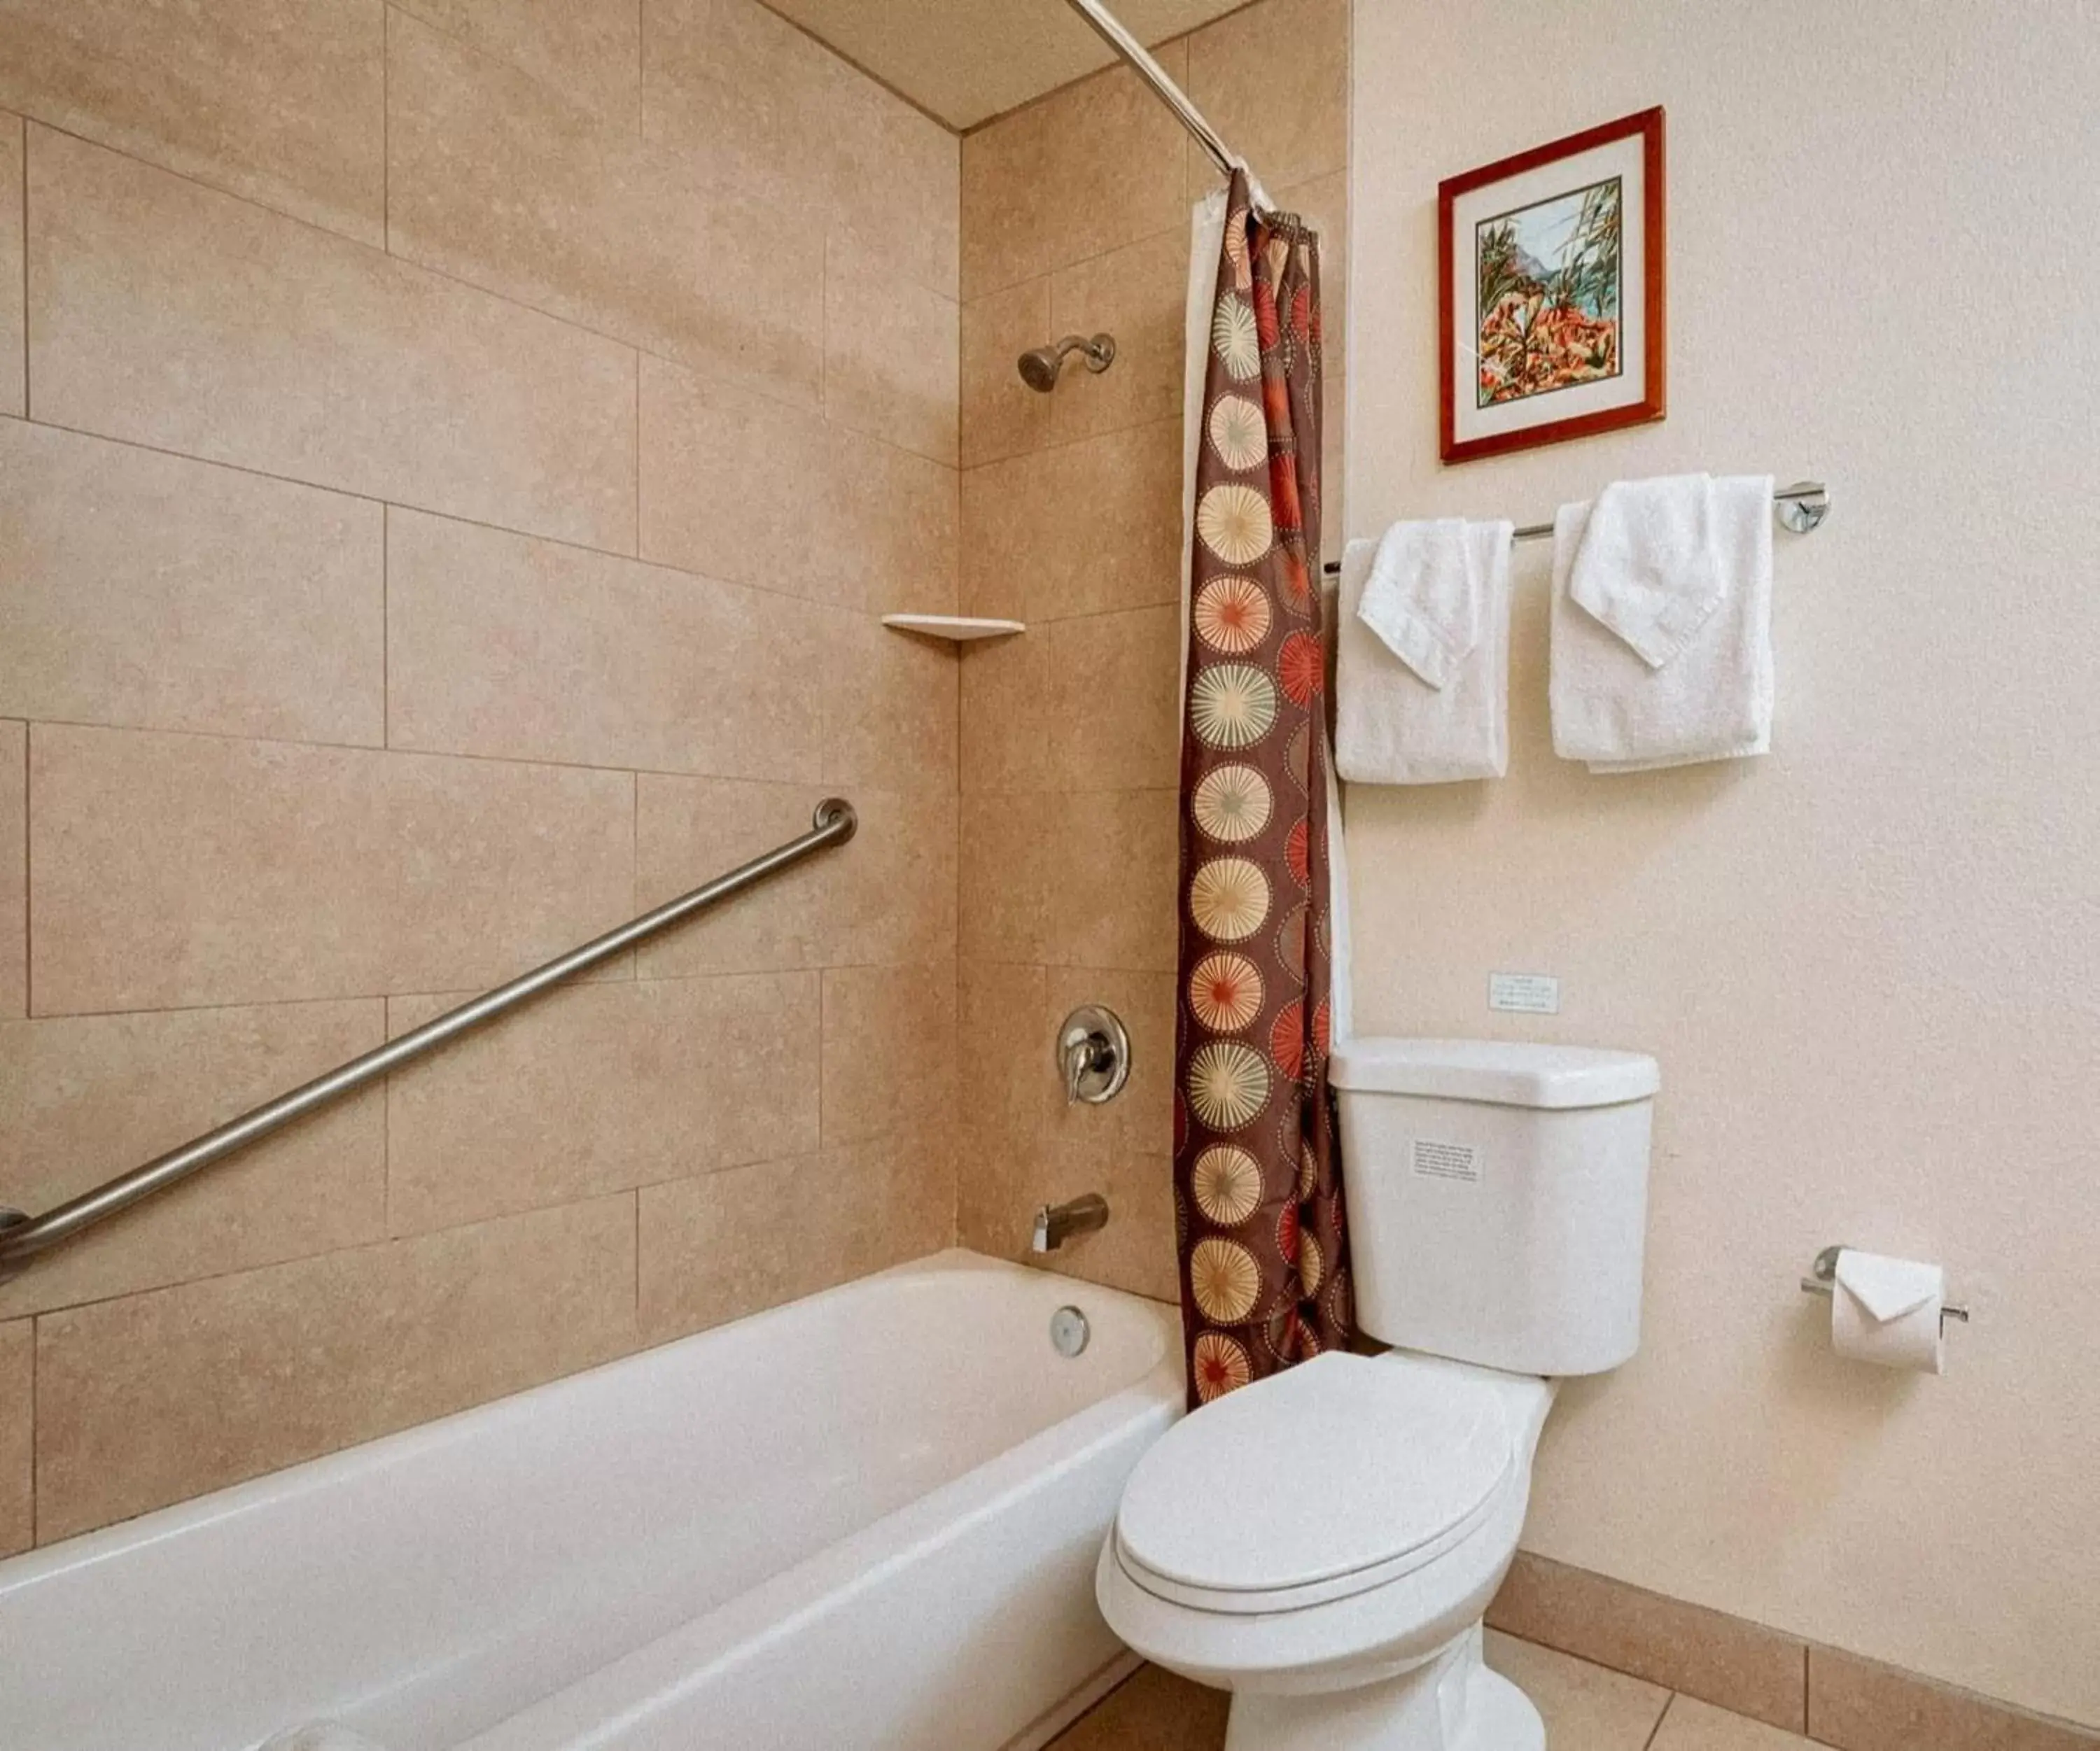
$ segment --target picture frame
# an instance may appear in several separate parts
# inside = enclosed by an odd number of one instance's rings
[[[1658,105],[1446,179],[1439,184],[1440,457],[1449,465],[1586,436],[1665,417],[1666,276],[1665,110]]]

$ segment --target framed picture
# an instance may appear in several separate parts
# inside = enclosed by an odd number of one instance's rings
[[[1441,458],[1448,464],[1576,438],[1664,417],[1665,368],[1665,112],[1657,107],[1520,153],[1439,184]]]

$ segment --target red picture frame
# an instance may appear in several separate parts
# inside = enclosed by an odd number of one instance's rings
[[[1658,105],[1447,179],[1438,185],[1440,458],[1451,464],[1588,436],[1665,418],[1666,405],[1666,247],[1665,110]],[[1538,199],[1539,171],[1628,142],[1641,170],[1637,248],[1627,249],[1619,178]],[[1473,215],[1485,203],[1470,197],[1521,178],[1533,195],[1510,210],[1469,220],[1465,239],[1470,295],[1459,310],[1454,225],[1462,201]],[[1520,227],[1529,225],[1542,236],[1569,230],[1559,263],[1548,265],[1528,251]],[[1633,262],[1638,263],[1639,333],[1627,320]],[[1575,388],[1580,410],[1556,413],[1552,395]],[[1629,358],[1639,361],[1639,377],[1614,389],[1610,380],[1626,377]],[[1462,382],[1473,398],[1462,413]],[[1461,330],[1468,364],[1461,376]]]

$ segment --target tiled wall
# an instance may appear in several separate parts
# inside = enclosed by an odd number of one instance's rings
[[[960,1005],[964,1119],[959,1220],[964,1245],[1022,1257],[1036,1204],[1100,1189],[1115,1212],[1108,1228],[1057,1256],[1057,1268],[1165,1299],[1176,1299],[1170,1166],[1174,995],[1183,339],[1190,202],[1216,180],[1212,166],[1133,76],[1118,70],[1093,77],[965,136],[962,154],[962,594],[965,611],[1025,618],[1026,636],[969,649],[962,658]],[[1339,545],[1349,0],[1264,0],[1159,50],[1158,57],[1286,208],[1304,213],[1321,231],[1327,318],[1326,540]],[[1105,1107],[1066,1109],[1052,1057],[1057,1022],[1089,999],[1118,1010],[1133,1034],[1133,1078],[1126,1095]],[[1061,333],[1106,329],[1116,336],[1117,362],[1097,378],[1074,362],[1048,398],[1020,383],[1015,355]]]
[[[797,831],[829,789],[859,805],[859,838],[518,1018],[208,1174],[0,1287],[0,1554],[53,1539],[487,1398],[946,1243],[951,1236],[958,671],[951,654],[881,630],[881,611],[951,608],[957,597],[958,142],[749,0],[0,0],[0,1202],[40,1210]]]

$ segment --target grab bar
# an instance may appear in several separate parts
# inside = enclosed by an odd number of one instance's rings
[[[390,1041],[170,1151],[33,1219],[19,1210],[0,1209],[0,1284],[19,1274],[29,1260],[220,1159],[537,996],[555,985],[672,926],[820,849],[853,838],[858,818],[849,801],[834,796],[817,805],[811,831]]]

